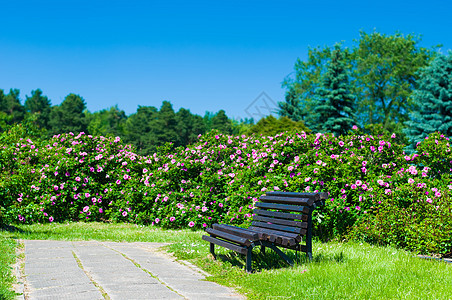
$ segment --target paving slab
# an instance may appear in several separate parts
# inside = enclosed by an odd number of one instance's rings
[[[182,264],[159,248],[166,244],[160,243],[124,243],[89,241],[52,241],[24,240],[25,248],[24,268],[20,268],[23,293],[18,299],[26,300],[49,299],[141,299],[245,299],[231,289],[205,280],[205,273],[187,263]]]

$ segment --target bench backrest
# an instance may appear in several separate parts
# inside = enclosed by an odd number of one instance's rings
[[[267,192],[266,195],[259,197],[260,202],[255,203],[254,215],[252,225],[255,228],[261,228],[269,231],[286,232],[291,234],[306,235],[308,227],[310,222],[311,214],[314,208],[324,204],[327,197],[327,193],[305,193],[283,192]]]

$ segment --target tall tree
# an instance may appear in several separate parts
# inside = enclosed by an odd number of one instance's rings
[[[87,114],[88,122],[88,132],[93,135],[114,136],[123,136],[125,131],[125,125],[127,117],[124,111],[119,109],[117,105],[107,109],[102,110],[91,114],[89,113]]]
[[[156,149],[157,145],[157,141],[155,136],[152,132],[158,112],[157,108],[149,106],[139,106],[136,113],[130,115],[126,122],[125,131],[125,140],[130,143],[136,146],[139,154],[145,155],[149,154]]]
[[[227,116],[224,110],[220,110],[212,117],[211,122],[211,129],[215,129],[219,131],[224,134],[232,134],[232,123],[230,119]]]
[[[87,123],[85,117],[84,110],[86,109],[86,105],[85,101],[81,96],[71,93],[64,100],[59,106],[54,106],[51,111],[49,124],[50,126],[49,134],[55,134],[71,132],[76,133],[86,131],[87,127]]]
[[[25,109],[22,105],[19,97],[20,91],[17,89],[10,89],[9,93],[5,95],[3,91],[4,90],[0,90],[0,107],[1,111],[7,115],[6,119],[8,124],[11,124],[20,122],[24,119],[25,115]]]
[[[25,110],[29,113],[34,114],[38,114],[36,122],[39,127],[47,129],[49,128],[49,123],[51,107],[51,102],[47,97],[42,95],[42,91],[39,89],[35,90],[32,90],[30,97],[26,95],[25,106]]]
[[[163,101],[162,105],[157,115],[156,123],[153,129],[156,136],[158,146],[162,145],[167,142],[171,142],[176,146],[180,146],[180,137],[177,131],[177,122],[176,115],[173,108],[171,103],[168,101]]]
[[[418,109],[414,111],[410,114],[410,120],[405,124],[409,125],[405,131],[411,143],[411,148],[417,142],[422,140],[431,133],[438,131],[450,137],[452,136],[452,51],[449,51],[448,55],[440,55],[435,58],[429,66],[421,70],[420,75],[416,89],[413,94],[412,99]]]
[[[201,116],[191,114],[190,110],[182,108],[176,113],[176,117],[177,123],[176,128],[180,138],[180,143],[185,146],[196,141],[199,134],[205,133],[205,125]]]
[[[284,102],[278,102],[279,109],[278,111],[278,115],[287,117],[294,121],[300,121],[304,120],[307,114],[301,107],[299,96],[294,89],[289,89],[289,90],[286,94]]]
[[[354,98],[351,92],[351,87],[345,64],[345,54],[341,49],[339,45],[336,45],[326,72],[323,76],[320,87],[316,90],[317,99],[312,118],[312,123],[307,124],[309,127],[324,132],[332,132],[337,136],[346,134],[356,123],[356,118],[354,110]]]
[[[416,71],[428,64],[433,52],[418,46],[420,38],[410,35],[405,36],[399,33],[392,35],[387,35],[376,32],[369,34],[361,31],[358,45],[354,48],[352,58],[355,64],[354,75],[356,92],[359,100],[358,107],[358,113],[362,124],[371,124],[382,123],[384,128],[388,129],[398,122],[403,122],[407,120],[409,112],[412,108],[409,96],[413,90],[417,78]]]
[[[322,75],[327,71],[327,65],[331,58],[332,49],[329,47],[319,48],[310,48],[308,51],[308,56],[306,62],[298,58],[294,67],[294,72],[291,76],[287,76],[284,80],[282,86],[287,89],[286,93],[285,102],[279,102],[278,105],[280,107],[279,116],[286,116],[296,121],[300,118],[305,122],[309,122],[310,115],[315,106],[315,91],[320,87]],[[294,109],[296,105],[298,109]]]
[[[368,124],[382,124],[386,130],[398,129],[396,122],[401,123],[407,119],[412,107],[409,96],[414,88],[414,84],[417,78],[416,71],[420,68],[427,65],[429,61],[434,55],[434,51],[418,46],[420,39],[412,35],[404,36],[400,34],[386,35],[375,32],[368,34],[362,31],[355,45],[351,50],[345,49],[346,55],[345,65],[350,71],[350,77],[352,93],[355,94],[358,121],[362,128]],[[316,92],[320,86],[322,77],[326,71],[333,49],[328,47],[309,49],[308,56],[305,61],[298,59],[295,65],[295,73],[284,80],[283,85],[289,95],[292,91],[296,95],[286,99],[286,103],[299,98],[299,106],[302,112],[303,119],[307,124],[311,123],[310,116],[316,104],[315,99]]]

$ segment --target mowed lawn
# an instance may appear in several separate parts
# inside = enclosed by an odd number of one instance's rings
[[[13,239],[99,240],[104,241],[133,242],[167,242],[172,243],[165,249],[181,259],[190,261],[211,274],[207,279],[235,288],[250,299],[452,299],[452,264],[436,261],[420,259],[413,253],[388,247],[379,247],[360,243],[314,242],[314,260],[308,263],[303,255],[296,255],[292,250],[285,253],[298,261],[294,267],[287,266],[268,248],[264,257],[256,247],[253,258],[254,273],[248,275],[244,270],[244,257],[221,247],[215,247],[218,254],[218,260],[213,260],[209,252],[209,244],[201,240],[202,231],[180,230],[165,230],[157,228],[128,224],[82,223],[64,223],[66,224],[26,225],[18,225],[1,231],[1,290],[3,299],[13,299],[8,290],[12,285],[9,266],[13,263],[11,252],[15,246]]]

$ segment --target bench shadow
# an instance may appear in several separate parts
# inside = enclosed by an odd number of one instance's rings
[[[264,255],[259,249],[253,249],[252,264],[252,268],[254,272],[259,272],[263,270],[290,268],[290,265],[285,262],[279,255],[270,249],[267,248]],[[346,258],[343,252],[327,254],[322,253],[314,254],[312,259],[310,262],[305,252],[283,251],[288,257],[294,261],[295,265],[301,265],[313,263],[345,263]],[[230,263],[232,266],[244,269],[245,267],[246,257],[233,251],[230,251],[225,254],[217,254],[215,259]]]

